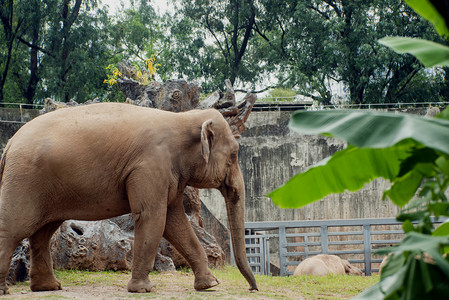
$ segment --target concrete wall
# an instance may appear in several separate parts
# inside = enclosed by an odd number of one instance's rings
[[[331,195],[319,201],[300,209],[281,209],[274,205],[270,199],[264,196],[269,192],[279,187],[295,174],[305,171],[311,166],[344,147],[344,143],[336,139],[322,136],[302,136],[289,130],[287,125],[292,112],[270,111],[272,112],[252,112],[246,124],[247,128],[239,142],[240,146],[239,159],[246,185],[246,221],[303,220],[343,219],[364,218],[376,218],[395,217],[400,209],[388,201],[381,200],[383,191],[388,188],[389,183],[382,179],[378,179],[368,184],[360,191]],[[226,209],[220,193],[214,190],[201,190],[200,195],[203,202],[220,221],[227,225]],[[427,112],[426,108],[405,111],[410,113],[423,115]]]

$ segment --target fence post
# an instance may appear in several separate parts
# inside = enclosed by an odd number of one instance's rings
[[[22,104],[20,104],[20,111],[21,121],[23,124],[23,115]]]
[[[284,226],[280,226],[279,229],[279,245],[280,265],[280,276],[287,276],[287,244],[286,231],[286,227]]]
[[[270,276],[271,275],[270,264],[270,248],[269,237],[266,237],[265,241],[264,239],[265,244],[264,246],[265,250],[265,254],[267,259],[266,264],[266,275]]]
[[[366,224],[364,225],[363,226],[363,230],[364,250],[364,256],[365,272],[365,276],[371,276],[371,265],[372,261],[371,256],[371,241],[370,228],[371,230],[370,224]]]
[[[329,253],[328,244],[328,226],[326,225],[322,225],[321,228],[321,242],[322,252],[323,254],[327,254]]]

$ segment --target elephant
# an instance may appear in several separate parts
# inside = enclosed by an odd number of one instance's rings
[[[350,264],[349,261],[342,259],[335,255],[320,254],[312,257],[307,258],[299,264],[295,271],[293,276],[306,275],[312,275],[325,276],[328,274],[338,274],[359,275],[363,275],[360,269]]]
[[[187,185],[198,188],[216,188],[221,192],[225,200],[235,259],[237,266],[252,290],[257,290],[257,285],[246,256],[244,228],[244,212],[245,190],[243,177],[238,162],[238,143],[225,119],[217,110],[211,109],[175,113],[121,103],[99,103],[82,106],[60,109],[40,116],[27,123],[8,141],[0,161],[0,294],[7,294],[6,277],[14,250],[21,240],[28,237],[31,249],[30,286],[32,291],[57,290],[63,288],[54,275],[49,244],[50,238],[64,220],[100,220],[131,213],[135,223],[135,236],[131,277],[127,286],[128,292],[150,292],[153,286],[147,275],[152,269],[160,240],[163,236],[186,258],[194,274],[194,289],[199,290],[208,289],[220,283],[210,271],[206,254],[187,219],[182,202],[183,190]]]

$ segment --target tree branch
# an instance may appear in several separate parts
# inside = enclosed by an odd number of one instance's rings
[[[20,36],[16,36],[17,39],[22,43],[29,47],[37,50],[54,58],[55,56],[54,54],[36,45],[34,45],[25,40]]]

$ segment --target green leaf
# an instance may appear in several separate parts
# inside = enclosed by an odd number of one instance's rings
[[[429,205],[429,209],[434,215],[434,216],[438,218],[440,216],[448,216],[449,214],[449,203],[445,202],[435,202],[430,204]]]
[[[390,147],[405,139],[412,139],[430,148],[434,148],[449,155],[449,121],[442,119],[433,118],[429,119],[409,114],[396,114],[384,112],[350,111],[299,111],[294,113],[290,121],[290,128],[303,134],[327,134],[343,140],[359,148],[379,148]]]
[[[380,43],[390,48],[396,52],[401,54],[406,53],[412,54],[414,56],[426,67],[441,66],[449,66],[449,47],[445,46],[441,44],[426,40],[416,38],[400,37],[386,37],[379,40],[379,44]]]
[[[440,156],[435,160],[435,164],[439,167],[442,172],[449,175],[449,159],[448,159],[444,156]]]
[[[417,164],[422,163],[433,163],[439,157],[435,150],[427,147],[423,147],[425,148],[420,148],[412,149],[411,152],[412,152],[410,156],[401,163],[400,171],[398,175],[398,177],[400,177],[411,171],[415,168]],[[421,174],[425,176],[428,175],[432,175],[430,174]]]
[[[394,293],[402,287],[406,276],[407,270],[407,266],[404,266],[392,275],[387,277],[376,284],[370,288],[366,290],[352,299],[359,300],[385,299],[389,297],[393,296],[391,299],[399,299],[392,294]]]
[[[419,14],[423,17],[428,20],[432,23],[439,34],[445,36],[449,36],[449,29],[443,17],[433,5],[430,0],[405,0],[406,3],[411,7]]]
[[[444,119],[449,121],[449,107],[446,107],[443,111],[436,115],[435,118],[437,118]]]
[[[421,273],[420,271],[421,277],[421,282],[423,283],[425,290],[426,293],[429,293],[433,288],[433,284],[431,278],[430,272],[428,266],[423,259],[420,259],[419,261],[420,265]]]
[[[432,232],[432,235],[435,236],[449,236],[449,221],[442,224]]]
[[[418,188],[419,188],[422,181],[423,177],[420,173],[414,170],[395,180],[393,184],[388,190],[384,191],[383,197],[388,196],[393,202],[395,204],[399,206],[403,206],[408,203],[411,198],[415,195]]]
[[[410,219],[407,219],[403,222],[402,227],[405,233],[407,233],[414,230],[414,227]]]
[[[299,208],[318,200],[332,193],[341,193],[347,190],[354,191],[362,188],[364,184],[378,177],[394,180],[399,170],[400,162],[410,154],[409,149],[414,144],[406,143],[402,143],[396,146],[382,149],[361,149],[351,146],[334,154],[325,165],[314,167],[303,173],[297,175],[292,178],[283,186],[273,191],[268,195],[275,204],[283,208]]]
[[[397,204],[402,205],[408,202],[415,192],[419,180],[419,172],[429,171],[427,167],[411,162],[405,165],[405,169],[418,166],[417,173],[410,174],[410,177],[395,181],[399,172],[401,163],[413,154],[413,149],[422,149],[423,145],[438,149],[443,152],[449,153],[449,122],[441,119],[426,119],[410,115],[366,112],[356,111],[320,111],[316,112],[296,112],[289,123],[291,128],[304,134],[328,134],[344,140],[358,147],[351,146],[335,154],[322,165],[310,169],[306,172],[295,176],[284,185],[268,195],[276,205],[285,208],[299,208],[318,200],[332,193],[341,193],[345,191],[354,191],[362,188],[364,184],[380,176],[394,182],[391,190],[385,194]],[[414,155],[422,156],[425,152]]]
[[[432,257],[436,264],[447,277],[449,277],[449,262],[444,259],[440,253],[440,249],[441,247],[449,245],[449,237],[447,236],[444,237],[421,234],[413,231],[408,233],[402,242],[398,245],[389,248],[389,251],[393,251],[396,253],[406,252],[423,253],[423,252],[428,254]]]

